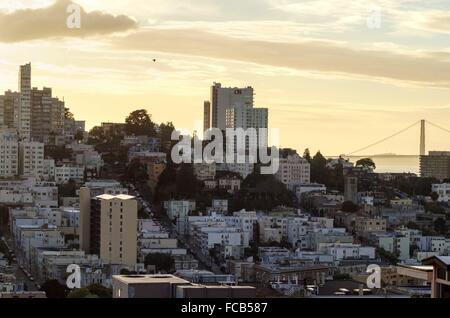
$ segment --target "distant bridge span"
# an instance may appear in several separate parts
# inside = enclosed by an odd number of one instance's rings
[[[424,119],[422,119],[395,133],[380,140],[346,154],[347,156],[356,154],[368,149],[385,142],[403,133],[420,124],[420,136],[419,155],[426,155],[426,123],[445,132],[450,133],[450,130],[442,127],[429,121]]]

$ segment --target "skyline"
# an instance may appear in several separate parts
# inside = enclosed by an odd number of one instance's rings
[[[61,26],[68,14],[63,10],[69,2],[64,0],[45,10],[54,1],[0,1],[0,26],[8,22],[8,28],[0,28],[0,62],[3,74],[0,79],[0,91],[17,90],[17,66],[31,61],[33,67],[33,87],[52,87],[56,96],[63,98],[78,118],[86,119],[88,129],[104,121],[122,121],[131,110],[145,107],[157,122],[172,121],[176,127],[192,129],[195,120],[202,121],[203,100],[209,100],[209,89],[213,82],[220,82],[225,86],[240,87],[253,86],[256,92],[255,105],[269,108],[269,127],[280,128],[281,146],[295,148],[301,153],[308,147],[314,152],[319,149],[326,155],[348,153],[391,134],[422,118],[446,127],[446,120],[450,115],[450,79],[447,41],[450,30],[444,19],[450,6],[442,1],[434,1],[425,8],[419,1],[378,1],[382,14],[381,29],[369,29],[365,22],[372,2],[353,4],[349,0],[338,6],[335,1],[247,1],[239,12],[231,10],[233,3],[222,4],[216,1],[198,1],[191,11],[178,1],[147,1],[143,3],[128,1],[77,1],[89,14],[83,14],[80,33]],[[396,138],[392,143],[371,149],[368,153],[418,154],[419,129]],[[429,128],[427,150],[446,150],[450,145],[445,134]],[[94,13],[90,10],[103,10],[103,14]],[[108,118],[104,117],[108,107]]]

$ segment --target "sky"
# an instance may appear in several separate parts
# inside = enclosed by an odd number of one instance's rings
[[[177,128],[193,129],[195,124],[203,120],[203,101],[208,100],[212,83],[218,82],[227,87],[253,86],[255,90],[255,107],[269,107],[269,126],[280,131],[281,146],[295,148],[301,153],[306,148],[329,155],[347,154],[386,137],[424,118],[450,130],[450,2],[445,0],[370,0],[77,0],[0,0],[0,91],[17,90],[18,65],[32,62],[32,85],[36,87],[52,87],[55,95],[63,99],[78,119],[86,120],[88,129],[104,121],[121,122],[132,110],[146,108],[156,123],[172,121]],[[415,126],[400,136],[367,150],[364,154],[392,153],[403,154],[419,154],[419,127]],[[430,125],[427,129],[427,150],[450,150],[450,135]],[[73,17],[70,9],[75,2],[81,9],[80,28],[68,28],[67,20]]]

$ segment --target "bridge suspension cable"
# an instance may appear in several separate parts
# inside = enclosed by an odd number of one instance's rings
[[[448,133],[450,133],[450,130],[442,127],[427,120],[426,122],[432,126],[433,126]]]
[[[384,142],[401,134],[407,131],[413,127],[419,124],[422,121],[418,121],[413,124],[389,136],[371,144],[362,148],[356,150],[352,152],[347,154],[348,155],[352,155],[356,153],[360,152],[375,146]],[[445,129],[441,127],[437,127],[443,129],[445,130]],[[450,130],[447,130],[449,132],[450,134]]]

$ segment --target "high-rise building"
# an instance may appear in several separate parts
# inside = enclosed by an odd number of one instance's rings
[[[206,131],[211,128],[211,104],[209,101],[205,101],[204,104],[204,131]]]
[[[20,104],[18,114],[19,118],[18,125],[19,123],[18,129],[20,138],[29,140],[31,136],[31,64],[30,63],[20,66],[19,77],[19,82]]]
[[[31,89],[31,64],[27,64],[20,67],[19,76],[19,92],[6,91],[4,95],[0,96],[0,128],[13,128],[17,130],[21,140],[31,140],[41,142],[49,142],[63,138],[64,129],[65,109],[64,101],[60,101],[58,98],[52,97],[52,90],[49,88],[44,88],[40,90],[36,88]]]
[[[295,187],[304,184],[310,184],[310,163],[305,159],[296,154],[295,155],[291,155],[286,158],[279,158],[279,169],[275,175],[276,178],[281,182],[286,185],[287,188],[293,191]]]
[[[254,97],[254,91],[252,87],[242,88],[223,88],[220,83],[215,83],[211,88],[211,110],[212,114],[211,125],[212,128],[218,128],[222,130],[226,130],[226,109],[231,107],[235,105],[244,105],[249,107],[253,107]]]
[[[137,260],[137,202],[133,196],[125,195],[121,194],[116,196],[107,194],[104,194],[91,199],[91,240],[94,254],[98,254],[103,262],[110,264],[119,264],[134,267]]]
[[[346,176],[344,179],[344,197],[345,201],[350,201],[356,204],[357,204],[358,200],[357,196],[358,192],[357,188],[358,184],[358,180],[357,177],[351,176]]]
[[[0,132],[0,177],[10,177],[17,176],[34,177],[38,179],[42,179],[44,172],[44,144],[36,142],[24,141],[20,140],[16,129],[2,129]]]
[[[19,154],[17,134],[15,130],[11,129],[0,130],[0,177],[3,178],[13,177],[18,175],[19,161]]]
[[[264,134],[264,144],[262,148],[266,148],[268,135],[267,131],[268,125],[268,108],[254,108],[247,105],[238,104],[226,109],[226,128],[231,128],[236,129],[241,128],[247,130],[251,128],[255,128],[256,136],[249,136],[245,144],[245,150],[249,149],[250,145],[254,146],[254,149],[256,149],[260,146],[258,142],[261,136],[261,133]]]
[[[19,145],[19,174],[23,176],[32,177],[39,179],[43,176],[44,170],[44,143],[26,141],[22,141]]]
[[[11,92],[10,90],[5,92],[5,95],[0,95],[0,128],[11,128],[18,127],[18,119],[19,117],[17,113],[19,108],[20,102],[20,94],[16,92]]]
[[[58,136],[63,135],[64,123],[64,109],[65,107],[64,102],[52,97],[52,92],[51,88],[43,88],[41,91],[34,87],[31,92],[32,107],[31,126],[31,136],[33,140],[47,143],[51,135]]]
[[[420,169],[421,177],[435,178],[439,180],[450,179],[450,152],[446,151],[430,151],[428,155],[420,156]]]
[[[79,237],[80,243],[80,249],[84,251],[88,254],[92,254],[96,251],[99,256],[99,249],[94,247],[95,240],[91,240],[91,233],[96,233],[96,230],[91,230],[91,226],[95,228],[96,224],[91,224],[91,200],[97,196],[104,194],[116,195],[123,194],[128,194],[128,190],[122,187],[120,183],[114,180],[101,180],[97,179],[90,182],[85,183],[84,187],[81,187],[79,191],[80,209],[80,233]]]

